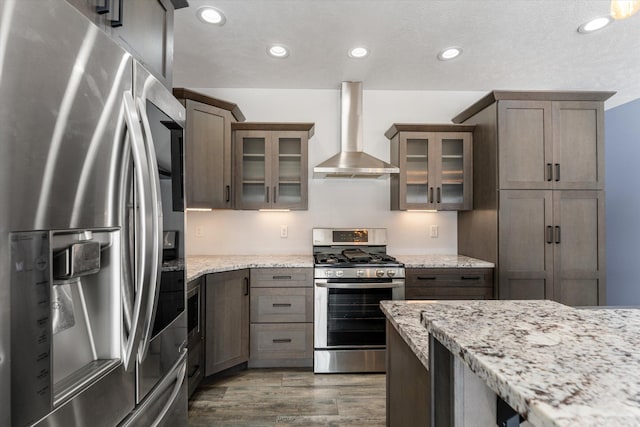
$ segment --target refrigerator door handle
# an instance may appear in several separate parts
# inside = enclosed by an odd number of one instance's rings
[[[182,385],[185,379],[187,366],[184,356],[188,350],[183,349],[182,357],[180,357],[179,362],[183,364],[178,368],[174,387],[169,398],[160,413],[156,420],[153,422],[152,427],[156,427],[162,423],[166,417],[180,393]]]
[[[136,240],[136,252],[143,254],[148,251],[149,241],[148,223],[151,200],[148,165],[149,164],[144,147],[143,137],[131,92],[126,91],[123,96],[123,105],[124,117],[127,127],[134,167],[133,179],[136,184],[136,195],[139,200],[140,215],[136,218],[140,221],[134,229],[141,234]],[[127,278],[125,273],[122,281],[123,291],[123,304],[130,304],[131,293],[123,290],[127,287],[133,288],[133,284],[126,282],[133,278],[139,286],[135,293],[128,337],[123,327],[122,337],[124,366],[127,371],[133,369],[135,360],[134,353],[138,347],[142,332],[141,323],[142,317],[145,312],[144,308],[148,299],[147,278],[150,274],[150,266],[147,258],[140,256],[137,261],[134,273]],[[131,259],[129,250],[123,249],[122,255],[126,271],[130,265]],[[123,247],[127,246],[129,239],[125,239]],[[126,216],[125,211],[121,214]]]
[[[138,360],[141,362],[145,359],[152,336],[154,319],[159,295],[159,282],[161,275],[162,254],[161,250],[163,238],[163,222],[162,203],[160,193],[160,184],[157,158],[149,121],[144,102],[141,98],[137,98],[137,110],[142,122],[144,134],[144,145],[148,161],[149,179],[151,186],[151,195],[152,201],[151,205],[152,216],[151,220],[152,230],[150,238],[151,242],[151,246],[149,255],[150,265],[149,291],[148,303],[143,325],[143,333],[138,352]]]

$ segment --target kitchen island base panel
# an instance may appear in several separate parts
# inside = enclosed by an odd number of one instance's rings
[[[455,357],[441,344],[436,339],[432,338],[431,344],[436,344],[430,348],[434,365],[441,367],[445,365],[451,369],[432,369],[433,375],[433,384],[440,387],[432,395],[431,408],[437,407],[446,412],[443,419],[436,420],[436,425],[449,425],[459,427],[469,427],[503,425],[499,422],[497,409],[499,397],[461,360]],[[519,427],[534,427],[526,420],[519,423]]]
[[[314,350],[314,373],[350,373],[373,372],[385,372],[385,348],[380,349],[354,350]]]

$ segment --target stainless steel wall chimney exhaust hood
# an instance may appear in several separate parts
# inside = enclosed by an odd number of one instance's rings
[[[313,168],[314,178],[384,178],[393,173],[399,173],[399,168],[363,152],[362,135],[363,131],[362,118],[362,82],[342,82],[341,91],[341,151]]]

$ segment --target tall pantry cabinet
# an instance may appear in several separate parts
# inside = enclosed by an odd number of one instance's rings
[[[474,133],[474,210],[458,213],[458,249],[461,254],[481,258],[495,263],[497,297],[501,299],[552,299],[572,306],[605,305],[605,253],[604,178],[604,103],[614,92],[527,92],[493,91],[454,118],[452,122],[476,125]]]

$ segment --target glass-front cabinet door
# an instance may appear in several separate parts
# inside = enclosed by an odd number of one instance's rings
[[[467,125],[444,125],[394,124],[385,134],[391,141],[391,159],[398,162],[400,170],[398,178],[391,177],[391,209],[400,210],[472,210],[472,133],[475,126]]]
[[[471,208],[470,203],[466,206],[465,201],[470,199],[471,184],[470,167],[466,165],[469,163],[471,147],[471,134],[467,133],[439,133],[437,136],[439,152],[439,184],[436,188],[436,202],[438,210],[462,210]]]
[[[310,123],[291,124],[285,123],[232,123],[235,163],[235,209],[289,209],[306,210],[308,202],[308,141],[312,134],[314,125]]]
[[[272,132],[272,138],[274,153],[273,159],[272,180],[273,189],[272,204],[273,208],[284,209],[303,209],[307,207],[307,185],[308,181],[307,164],[307,146],[306,136],[299,132]]]
[[[269,160],[270,146],[269,135],[255,131],[239,131],[235,134],[236,152],[236,176],[239,180],[236,185],[236,190],[237,204],[247,209],[258,209],[270,206],[270,182],[268,181],[270,164]]]
[[[400,151],[400,184],[401,188],[400,195],[400,204],[402,209],[430,209],[432,201],[429,196],[430,179],[430,175],[433,171],[430,170],[430,156],[429,151],[433,149],[433,134],[406,132],[401,136]]]

